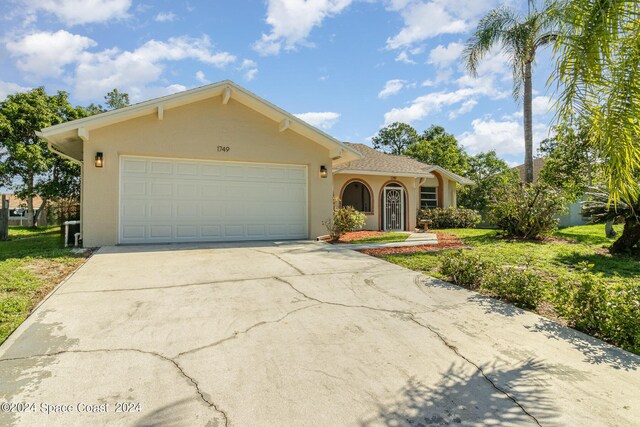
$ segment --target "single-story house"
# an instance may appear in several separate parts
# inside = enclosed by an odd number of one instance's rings
[[[366,214],[366,230],[413,230],[417,224],[416,216],[419,209],[428,208],[456,206],[456,196],[457,184],[464,185],[473,184],[471,181],[437,166],[428,165],[407,156],[385,154],[365,145],[346,143],[361,154],[362,158],[333,166],[334,195],[340,198],[343,205],[349,205]]]
[[[9,205],[9,226],[26,225],[29,223],[30,216],[27,207],[27,200],[21,199],[13,194],[7,194],[5,195]],[[35,216],[42,205],[42,199],[37,196],[33,198],[33,204],[34,214]]]
[[[433,166],[428,166],[407,158],[387,155],[360,145],[342,142],[228,80],[42,129],[38,135],[47,141],[51,150],[81,166],[81,235],[85,247],[121,244],[212,241],[311,239],[327,233],[322,222],[332,217],[332,195],[342,195],[346,203],[362,203],[358,207],[369,212],[367,228],[413,230],[418,203],[436,203],[441,206],[455,205],[455,183],[466,184],[465,179]],[[356,182],[366,186],[369,196],[364,192],[356,193]]]

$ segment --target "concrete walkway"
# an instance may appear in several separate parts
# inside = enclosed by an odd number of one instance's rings
[[[406,247],[426,245],[434,245],[438,243],[437,234],[433,233],[425,233],[411,232],[405,241],[399,242],[364,243],[356,244],[339,244],[340,247],[347,249],[355,250],[381,248],[387,248]]]
[[[35,311],[0,348],[0,404],[0,426],[406,426],[435,425],[632,426],[640,421],[640,358],[525,311],[337,245],[301,242],[284,244],[180,245],[102,248]]]

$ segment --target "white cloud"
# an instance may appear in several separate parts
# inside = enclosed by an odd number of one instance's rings
[[[9,82],[0,81],[0,101],[3,101],[8,95],[20,92],[24,92],[30,90],[31,88],[22,86],[15,83]]]
[[[38,11],[46,12],[54,15],[60,20],[68,25],[79,25],[83,24],[104,22],[113,19],[126,17],[131,4],[131,0],[84,0],[80,1],[76,0],[23,0],[25,10],[28,14]]]
[[[172,22],[176,19],[176,15],[172,12],[159,12],[154,18],[155,21],[160,22]]]
[[[469,112],[477,105],[478,101],[475,99],[470,99],[468,100],[463,102],[461,106],[456,110],[453,111],[449,113],[449,119],[453,119],[461,115],[465,114]]]
[[[537,96],[532,99],[532,109],[533,115],[545,115],[551,112],[551,108],[553,107],[553,103],[552,99],[548,96]]]
[[[430,51],[428,59],[428,63],[433,64],[439,67],[445,67],[458,60],[464,49],[464,44],[455,42],[453,42],[448,44],[448,46],[439,45],[435,48]]]
[[[238,70],[243,71],[245,71],[244,75],[245,79],[249,81],[253,80],[258,72],[258,69],[257,64],[255,61],[248,59],[244,59],[241,64]]]
[[[466,32],[469,28],[469,23],[462,19],[457,17],[455,13],[449,10],[446,0],[436,0],[427,2],[407,1],[396,1],[391,3],[391,9],[399,11],[404,21],[404,26],[399,33],[392,37],[388,38],[386,43],[388,48],[393,49],[409,46],[413,44],[441,34],[450,34]]]
[[[295,116],[308,123],[312,125],[326,130],[331,128],[332,126],[336,124],[340,117],[340,114],[335,112],[308,112],[306,113],[294,114]]]
[[[387,39],[387,48],[392,49],[404,48],[439,35],[464,33],[473,27],[482,15],[500,3],[503,3],[508,0],[484,0],[480,1],[458,0],[386,0],[387,9],[400,13],[405,25],[396,35]]]
[[[89,38],[73,34],[63,30],[55,32],[40,32],[29,34],[21,39],[7,42],[6,47],[11,56],[17,58],[16,66],[29,75],[39,77],[59,77],[64,71],[65,66],[76,61],[79,55],[88,48],[95,46],[96,42]]]
[[[299,45],[309,44],[307,39],[314,27],[320,26],[324,19],[338,14],[351,4],[352,0],[268,0],[266,23],[271,26],[271,31],[267,34],[262,34],[261,38],[254,43],[253,48],[262,55],[277,55],[281,49],[290,50],[294,49]]]
[[[392,80],[388,80],[385,84],[384,88],[378,93],[378,98],[386,98],[390,96],[394,95],[398,93],[405,87],[406,81],[398,79],[394,79]]]
[[[128,92],[134,100],[143,98],[147,85],[160,79],[166,62],[192,59],[216,67],[221,68],[235,61],[236,57],[226,52],[215,52],[208,37],[204,36],[200,38],[180,37],[169,38],[166,42],[154,40],[149,41],[133,51],[121,51],[117,48],[104,50],[97,53],[84,52],[78,59],[75,78],[75,96],[80,99],[95,99],[112,89],[116,87]],[[163,89],[171,93],[178,90],[173,86],[168,86]]]
[[[204,84],[209,84],[210,82],[206,77],[203,71],[199,70],[195,73],[195,77],[198,82]]]
[[[403,50],[396,56],[395,61],[400,62],[402,62],[406,64],[416,64],[416,61],[412,60],[409,56],[408,52]]]
[[[503,121],[496,121],[492,119],[476,119],[471,122],[473,131],[468,131],[459,136],[458,139],[468,152],[472,154],[494,150],[501,156],[510,155],[524,155],[524,131],[521,122],[509,120]],[[547,137],[548,133],[548,127],[543,124],[534,125],[534,153],[537,148],[540,141]]]

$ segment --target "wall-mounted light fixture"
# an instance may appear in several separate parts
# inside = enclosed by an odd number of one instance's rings
[[[320,177],[323,178],[327,178],[328,174],[327,168],[323,165],[321,165],[320,168]]]
[[[103,166],[103,153],[101,152],[97,152],[95,158],[95,167],[100,168],[104,167]]]

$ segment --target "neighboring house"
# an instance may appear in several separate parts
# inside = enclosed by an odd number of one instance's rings
[[[567,227],[587,224],[581,213],[581,205],[582,199],[566,204],[566,211],[561,215],[558,216],[560,227]],[[544,166],[546,160],[543,156],[539,158],[534,158],[533,163],[533,177],[534,183],[538,181],[540,172]],[[525,165],[522,164],[512,168],[519,172],[520,178],[523,182],[525,179]]]
[[[334,195],[340,198],[343,206],[349,205],[366,214],[366,229],[375,230],[413,230],[416,225],[416,215],[419,208],[427,208],[456,206],[456,196],[457,184],[468,185],[474,182],[436,166],[427,165],[410,157],[383,153],[363,144],[352,144],[348,144],[362,155],[360,159],[334,167]]]
[[[373,228],[414,228],[419,188],[438,188],[436,196],[425,194],[424,201],[438,199],[442,205],[455,204],[454,182],[463,182],[461,178],[400,156],[397,168],[364,171],[345,169],[346,165],[357,165],[357,160],[365,158],[362,147],[341,142],[230,81],[224,81],[43,129],[39,134],[54,152],[81,165],[81,214],[83,243],[86,247],[120,244],[213,241],[305,239],[327,234],[323,222],[331,217],[333,193],[350,179],[359,179],[373,191],[385,191],[390,204],[394,190],[404,214],[402,223],[377,223],[379,217],[371,215],[368,225]],[[376,194],[369,200],[371,212],[377,216],[382,195]],[[436,173],[443,179],[440,186]],[[356,197],[348,190],[348,197]],[[386,158],[396,158],[379,153]]]
[[[30,217],[27,208],[27,201],[19,198],[12,194],[6,194],[9,204],[9,226],[24,225],[28,225]],[[36,215],[42,204],[42,199],[36,196],[33,200],[34,215]]]
[[[546,160],[543,156],[539,158],[533,158],[533,175],[534,183],[537,182],[540,172],[544,166]],[[521,181],[525,182],[525,166],[526,165],[522,164],[511,168],[519,173]]]

